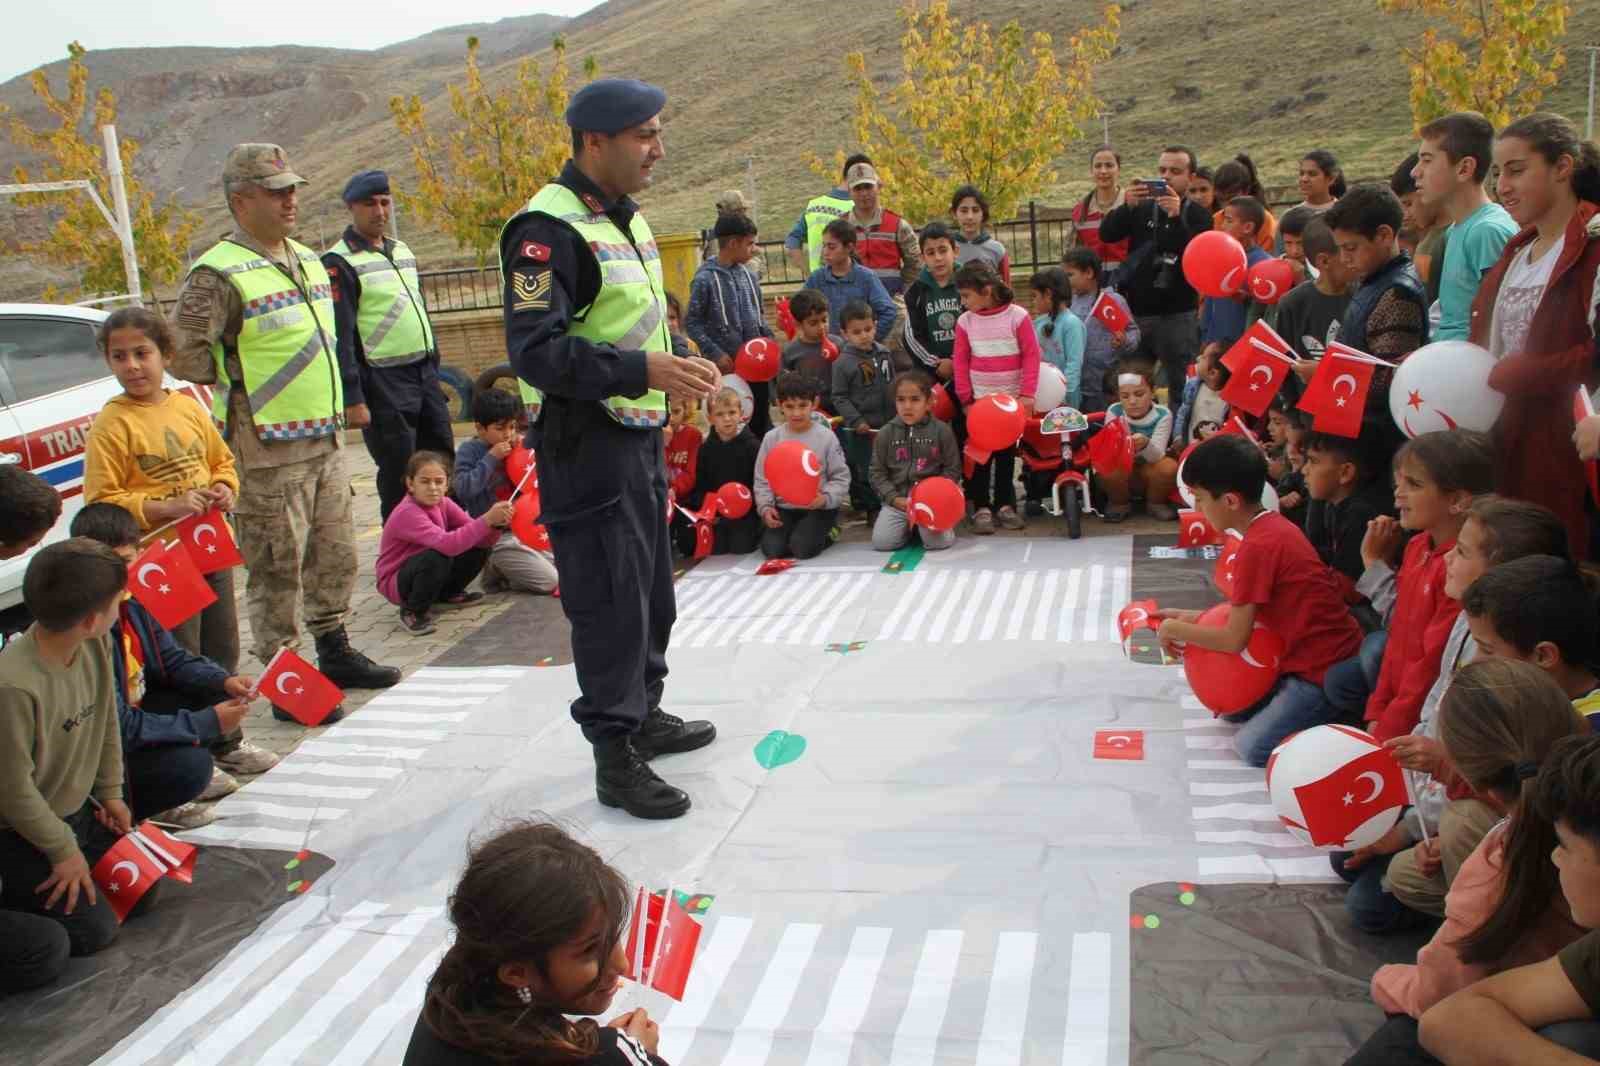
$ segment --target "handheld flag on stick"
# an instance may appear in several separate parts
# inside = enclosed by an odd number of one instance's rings
[[[342,690],[311,665],[287,647],[283,647],[272,657],[250,695],[264,695],[277,707],[308,727],[317,727],[343,700]]]
[[[222,512],[213,509],[197,515],[190,516],[178,522],[176,529],[182,544],[192,558],[199,573],[204,575],[241,565],[244,560],[231,531],[230,526]]]
[[[128,590],[162,626],[170,630],[175,628],[217,600],[216,594],[205,580],[187,551],[176,541],[157,541],[144,550],[128,568]]]

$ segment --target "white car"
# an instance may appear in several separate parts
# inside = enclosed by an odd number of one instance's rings
[[[0,303],[0,463],[19,463],[54,486],[63,499],[62,516],[43,543],[64,539],[73,517],[83,505],[84,450],[90,424],[105,402],[121,392],[95,342],[95,329],[108,315],[106,311],[74,306]],[[22,578],[31,554],[0,562],[0,611],[20,604]],[[209,409],[209,387],[185,384],[169,377],[167,387],[188,391]]]

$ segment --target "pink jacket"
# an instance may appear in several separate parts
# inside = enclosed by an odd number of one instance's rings
[[[963,313],[957,321],[953,353],[954,378],[963,406],[989,394],[1006,393],[1014,397],[1035,395],[1039,375],[1041,352],[1029,313],[1015,302],[1000,307]]]
[[[1419,951],[1416,965],[1391,964],[1380,967],[1371,980],[1372,998],[1387,1014],[1406,1013],[1415,1019],[1446,997],[1497,971],[1547,960],[1586,932],[1572,922],[1563,905],[1553,906],[1539,923],[1497,967],[1464,964],[1455,947],[1489,917],[1503,892],[1503,870],[1501,864],[1505,821],[1494,827],[1460,868],[1446,895],[1446,919],[1429,943]]]
[[[383,529],[376,565],[378,590],[392,603],[399,604],[398,574],[403,564],[413,556],[430,549],[452,557],[476,547],[492,544],[501,533],[482,518],[473,518],[451,499],[445,498],[437,507],[425,508],[408,495],[394,509]]]

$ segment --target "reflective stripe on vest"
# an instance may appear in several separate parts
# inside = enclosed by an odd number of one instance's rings
[[[328,251],[344,260],[360,281],[360,296],[357,308],[357,333],[361,340],[367,364],[374,367],[402,366],[422,361],[435,349],[434,335],[423,304],[415,257],[404,243],[394,240],[392,258],[376,250],[354,250],[343,238]]]
[[[309,249],[286,238],[285,247],[297,257],[305,279],[304,286],[272,261],[237,243],[225,240],[212,247],[194,265],[219,272],[237,290],[243,309],[241,329],[235,344],[243,377],[242,385],[258,438],[267,442],[324,437],[336,433],[342,420],[343,396],[334,344],[334,317],[330,280],[318,257]],[[213,418],[225,426],[233,383],[228,376],[224,348],[220,342],[212,345],[219,387],[213,390]]]
[[[543,187],[505,227],[526,213],[544,214],[571,227],[587,244],[601,271],[602,286],[590,306],[577,310],[566,333],[620,349],[671,352],[659,251],[652,233],[641,214],[635,212],[626,235],[605,214],[592,212],[572,190],[555,182]],[[664,391],[652,389],[637,397],[608,396],[601,404],[616,422],[631,428],[657,428],[666,424],[668,412]],[[530,419],[536,418],[542,406],[542,393],[518,375],[519,392]]]
[[[878,225],[869,228],[856,223],[857,236],[856,259],[865,267],[872,271],[893,293],[901,286],[901,254],[898,241],[899,216],[885,209]]]
[[[808,259],[811,272],[821,267],[821,245],[825,228],[831,221],[848,216],[853,209],[853,201],[848,197],[841,197],[831,192],[814,198],[807,203],[802,216],[806,226]]]

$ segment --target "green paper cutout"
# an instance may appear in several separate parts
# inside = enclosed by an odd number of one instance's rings
[[[758,764],[767,769],[773,769],[794,762],[805,752],[807,743],[804,737],[781,730],[773,730],[755,746],[754,753]]]
[[[889,561],[883,568],[883,573],[898,574],[915,570],[925,554],[925,549],[920,542],[913,542],[893,553],[890,557]]]
[[[843,655],[855,651],[863,650],[867,646],[867,641],[856,641],[847,643],[832,643],[825,646],[825,651]]]

